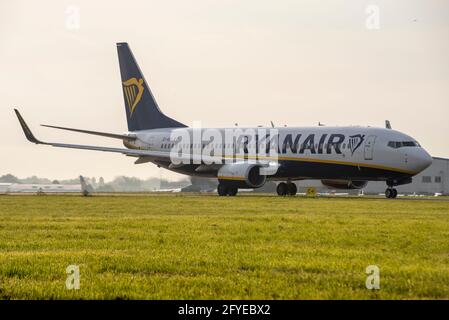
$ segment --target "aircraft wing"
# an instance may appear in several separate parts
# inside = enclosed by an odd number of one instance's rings
[[[57,147],[88,150],[108,152],[119,153],[129,156],[140,157],[143,159],[147,159],[151,161],[158,160],[163,160],[172,162],[175,161],[181,163],[181,162],[186,164],[192,162],[200,164],[200,163],[219,164],[224,163],[225,158],[221,156],[195,155],[164,151],[144,150],[120,148],[86,145],[71,144],[50,142],[45,142],[37,139],[34,135],[17,109],[14,109],[27,140],[33,143],[38,144],[51,145],[49,146]],[[268,165],[269,161],[267,160],[253,160],[256,164],[256,162],[262,165]],[[135,162],[139,164],[143,162]]]
[[[100,146],[84,145],[72,144],[49,142],[45,142],[40,140],[36,138],[30,129],[18,110],[14,109],[27,140],[33,143],[38,144],[50,145],[54,147],[70,148],[75,149],[91,150],[98,151],[119,153],[131,156],[139,157],[144,156],[151,157],[155,159],[169,159],[170,152],[151,151],[147,150],[141,150],[121,148],[106,147]]]

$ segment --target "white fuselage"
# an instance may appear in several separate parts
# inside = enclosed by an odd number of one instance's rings
[[[158,129],[138,131],[131,133],[138,138],[131,143],[125,144],[128,148],[157,151],[171,151],[176,145],[176,137],[180,131],[187,132],[191,137],[195,135],[194,130],[201,133],[202,138],[199,143],[187,142],[181,142],[183,152],[188,152],[192,154],[204,154],[206,147],[212,145],[215,153],[224,153],[232,148],[236,162],[246,155],[268,157],[265,153],[255,148],[260,141],[251,141],[246,140],[247,146],[253,152],[241,148],[242,139],[238,138],[249,132],[276,130],[278,134],[270,136],[272,145],[277,144],[277,159],[281,165],[277,173],[268,179],[281,179],[288,178],[293,180],[309,178],[316,179],[331,179],[378,180],[399,179],[415,175],[429,166],[432,160],[431,156],[411,137],[395,130],[381,128],[350,126],[352,127],[333,127],[322,126],[318,127],[244,128],[212,129],[194,129],[190,128],[170,129]],[[175,167],[170,167],[170,162],[165,161],[155,162],[159,165],[180,173],[191,175],[214,176],[217,172],[195,172],[195,164]],[[216,139],[212,143],[207,130],[219,131],[224,137],[226,130],[239,131],[234,140]]]

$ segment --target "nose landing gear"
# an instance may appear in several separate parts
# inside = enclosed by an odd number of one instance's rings
[[[398,194],[397,189],[390,187],[388,187],[385,192],[386,199],[387,198],[392,199],[396,198]]]
[[[282,182],[280,183],[279,183],[276,190],[278,195],[281,196],[287,196],[285,195],[295,196],[297,192],[297,187],[295,183],[291,182],[286,182],[288,183]]]
[[[394,186],[404,184],[403,181],[409,181],[407,180],[400,181],[394,180],[388,180],[386,182],[387,184],[387,188],[385,192],[385,194],[386,198],[391,199],[392,199],[396,198],[398,194],[397,189],[394,188]]]

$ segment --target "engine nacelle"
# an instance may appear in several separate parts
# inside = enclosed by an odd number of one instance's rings
[[[354,189],[361,189],[365,187],[367,185],[368,181],[361,181],[341,180],[321,180],[321,183],[325,186],[332,188],[339,189],[347,189],[345,190]]]
[[[260,171],[261,167],[260,165],[248,163],[233,163],[223,165],[218,171],[217,177],[220,183],[231,184],[236,186],[240,188],[257,188],[262,187],[265,183],[267,179],[266,175],[261,175]]]

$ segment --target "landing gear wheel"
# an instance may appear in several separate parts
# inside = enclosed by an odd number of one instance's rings
[[[291,196],[295,196],[297,192],[297,187],[295,183],[287,183],[288,190],[288,194]]]
[[[397,189],[394,188],[392,189],[393,193],[392,198],[397,198],[398,193]]]
[[[394,188],[387,188],[385,192],[386,199],[387,198],[392,199],[397,197],[398,193],[396,189]]]
[[[288,191],[288,187],[286,183],[282,182],[280,183],[279,183],[276,190],[278,195],[280,196],[284,196],[287,195]]]
[[[221,196],[226,196],[227,194],[227,187],[225,185],[221,184],[219,184],[217,188],[218,195]]]
[[[236,196],[238,192],[238,188],[233,186],[229,186],[227,189],[227,195],[232,196]]]

